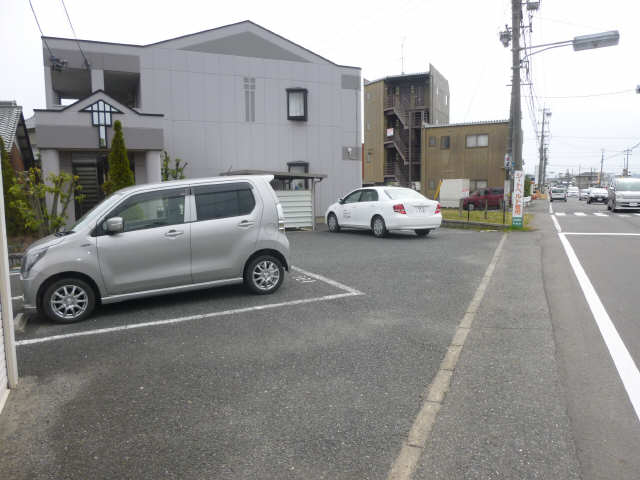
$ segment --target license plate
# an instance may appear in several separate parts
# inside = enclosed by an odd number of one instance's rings
[[[418,206],[416,207],[417,213],[425,213],[426,210],[425,207],[421,206]]]
[[[639,205],[638,204],[637,202],[630,202],[629,205],[630,206],[634,207]]]
[[[602,197],[598,197],[597,200],[597,201],[601,201],[604,199]]]

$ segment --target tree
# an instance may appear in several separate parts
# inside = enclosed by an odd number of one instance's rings
[[[168,153],[165,150],[163,153],[161,173],[162,177],[162,181],[185,179],[184,170],[188,164],[186,161],[182,166],[181,164],[182,160],[179,158],[175,158],[175,167],[173,168],[170,167],[171,159]]]
[[[111,148],[108,158],[109,169],[108,174],[108,178],[104,183],[102,188],[107,195],[124,188],[135,184],[134,175],[130,167],[125,144],[123,135],[121,122],[117,119],[114,123],[114,137],[112,141]]]
[[[11,193],[11,189],[16,182],[16,174],[10,161],[8,152],[6,151],[3,139],[0,136],[0,146],[1,166],[3,186],[3,190],[5,209],[5,221],[8,235],[13,236],[21,233],[21,229],[22,223],[20,213],[14,205],[15,195]]]
[[[83,196],[78,193],[82,189],[78,183],[79,177],[65,172],[58,174],[51,173],[43,181],[41,169],[33,168],[26,172],[21,172],[17,175],[15,184],[9,189],[13,197],[12,206],[19,211],[25,229],[33,232],[37,232],[39,236],[45,236],[54,233],[66,223],[68,208],[72,200],[82,201]],[[50,207],[47,206],[47,195],[51,198]]]

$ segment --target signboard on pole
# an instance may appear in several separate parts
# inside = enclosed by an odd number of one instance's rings
[[[524,187],[525,176],[523,170],[518,170],[514,172],[514,189],[512,203],[513,201],[512,218],[512,227],[523,227],[523,209]]]

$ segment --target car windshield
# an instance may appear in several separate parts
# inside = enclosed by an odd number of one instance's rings
[[[395,188],[391,189],[385,189],[385,193],[391,200],[405,199],[422,200],[426,200],[426,197],[414,190],[406,188]]]
[[[640,191],[640,180],[620,180],[622,181],[618,181],[616,186],[617,190],[622,191]]]
[[[98,217],[112,206],[116,204],[122,197],[122,194],[114,193],[96,205],[90,210],[85,213],[80,219],[78,219],[71,229],[71,231],[77,231],[87,226],[90,222],[95,221]]]
[[[551,192],[556,193],[563,193],[566,191],[562,188],[555,188],[551,190],[553,191]]]

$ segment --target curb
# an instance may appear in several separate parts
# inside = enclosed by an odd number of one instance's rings
[[[479,227],[504,230],[511,227],[511,225],[505,224],[500,224],[480,222],[469,221],[459,220],[448,220],[442,219],[442,227],[464,228],[468,227],[471,228],[475,228]]]

